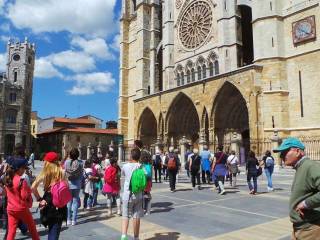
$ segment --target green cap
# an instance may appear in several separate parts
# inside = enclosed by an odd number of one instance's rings
[[[278,148],[273,150],[273,152],[277,153],[278,152],[282,152],[287,150],[291,148],[298,148],[302,150],[306,149],[305,148],[304,144],[298,139],[296,138],[290,137],[286,139],[282,142],[282,143]]]

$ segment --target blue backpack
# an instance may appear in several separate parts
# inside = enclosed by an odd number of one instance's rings
[[[147,179],[152,179],[152,169],[151,164],[145,164],[143,165],[146,173]]]

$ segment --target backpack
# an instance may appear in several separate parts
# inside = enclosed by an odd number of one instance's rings
[[[154,166],[159,167],[161,166],[161,156],[160,155],[156,155],[155,159]]]
[[[51,187],[52,201],[53,205],[58,208],[61,208],[66,206],[69,201],[71,201],[72,197],[71,193],[67,184],[65,181],[60,181],[56,183]]]
[[[199,155],[194,155],[191,157],[192,159],[191,172],[195,174],[200,170],[201,158]]]
[[[270,156],[266,158],[266,167],[272,167],[274,164],[274,160],[272,156]]]
[[[117,171],[113,166],[109,166],[105,171],[105,180],[107,184],[111,185],[115,183],[116,181],[117,175]]]
[[[168,170],[175,170],[177,167],[175,156],[169,156],[169,158],[167,166]]]
[[[147,179],[152,179],[152,169],[150,164],[146,164],[145,163],[144,168],[146,172],[146,175]]]
[[[82,177],[83,173],[83,169],[82,165],[79,160],[70,160],[69,164],[66,164],[65,169],[66,176],[68,180],[73,181],[71,180],[76,180]]]
[[[142,167],[138,167],[140,168],[135,169],[132,174],[129,187],[130,192],[135,194],[143,191],[146,187],[147,183],[147,178],[144,170]]]

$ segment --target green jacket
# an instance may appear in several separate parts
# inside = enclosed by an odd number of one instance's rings
[[[296,171],[292,185],[290,201],[290,218],[293,225],[296,229],[306,228],[315,223],[320,223],[320,163],[315,161],[310,160],[309,158],[305,157],[298,163],[296,167]],[[298,212],[295,211],[296,206],[304,200],[308,208],[304,212],[304,218],[301,218]]]

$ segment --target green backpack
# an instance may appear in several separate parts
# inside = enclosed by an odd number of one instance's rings
[[[141,167],[133,171],[130,182],[130,184],[129,188],[131,192],[135,194],[141,192],[143,192],[147,184],[147,179],[146,174],[143,168]]]

